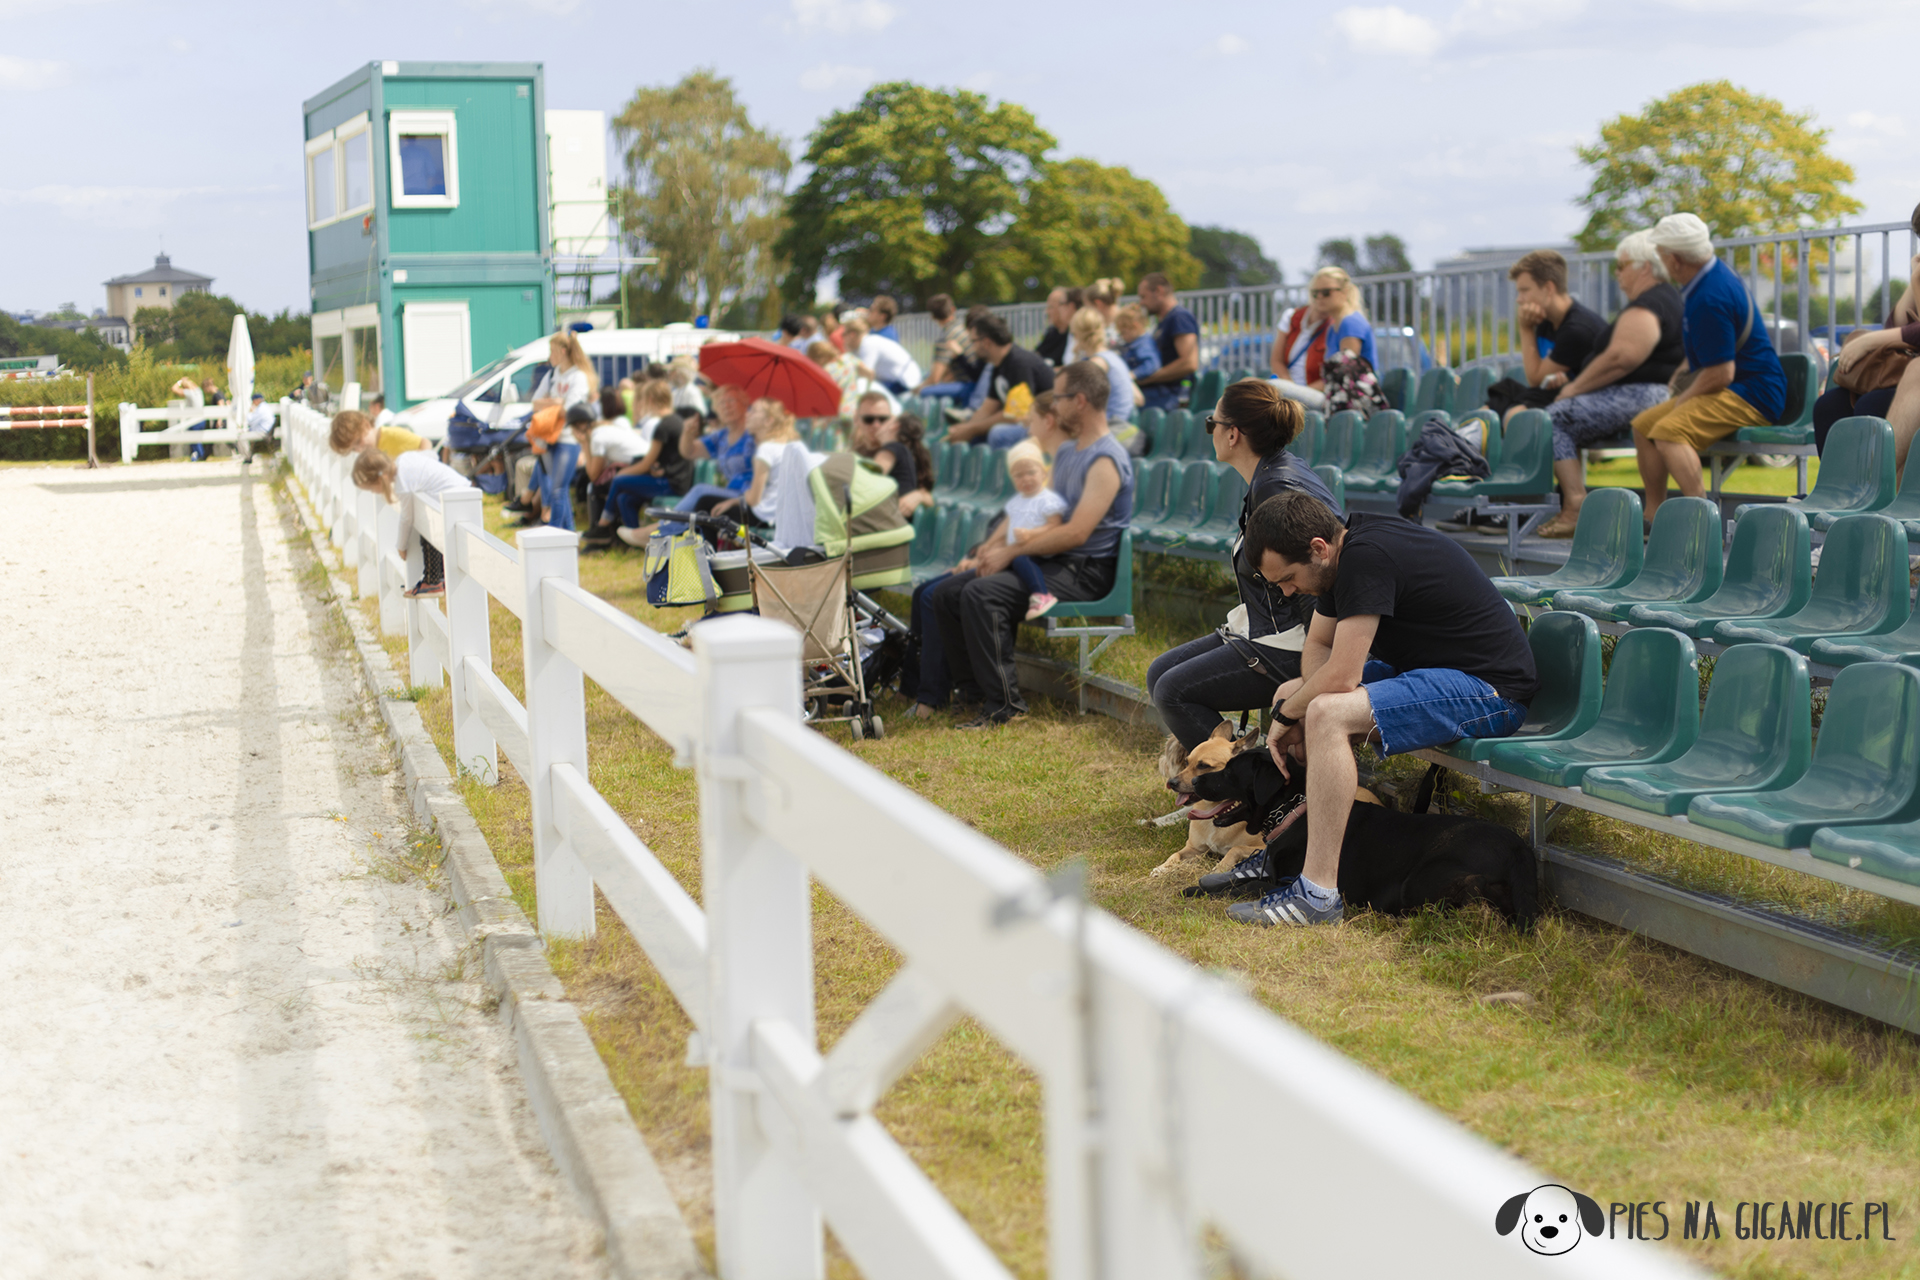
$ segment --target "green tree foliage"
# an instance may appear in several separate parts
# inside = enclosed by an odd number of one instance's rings
[[[1389,232],[1364,238],[1358,249],[1352,238],[1329,239],[1318,244],[1316,260],[1319,266],[1336,266],[1355,276],[1388,274],[1410,272],[1412,268],[1404,243],[1400,237]]]
[[[1790,113],[1779,101],[1745,91],[1725,80],[1689,86],[1650,103],[1639,115],[1622,115],[1602,125],[1598,143],[1577,148],[1578,159],[1593,170],[1590,190],[1575,201],[1590,214],[1576,241],[1588,251],[1610,248],[1631,231],[1649,226],[1665,215],[1685,211],[1699,215],[1716,236],[1727,237],[1830,225],[1864,206],[1842,190],[1855,176],[1851,167],[1826,151],[1828,131],[1814,126],[1812,113]]]
[[[684,320],[698,313],[736,317],[745,300],[758,298],[760,312],[779,305],[770,295],[779,272],[774,247],[782,228],[781,200],[792,163],[783,139],[752,124],[729,79],[698,69],[670,88],[639,88],[615,121],[615,137],[624,155],[625,181],[614,188],[615,208],[622,228],[641,252],[660,260],[630,275],[628,301],[636,321],[642,324]]]
[[[1189,249],[1191,233],[1155,184],[1121,167],[1103,166],[1090,159],[1076,158],[1044,164],[1030,192],[1026,210],[1003,238],[1010,266],[1018,261],[1016,296],[1040,296],[1056,285],[1116,276],[1131,285],[1148,272],[1163,271],[1176,288],[1189,288],[1200,282],[1204,266]]]
[[[813,170],[788,202],[789,226],[779,250],[792,266],[784,292],[799,301],[810,301],[815,282],[823,272],[837,272],[846,297],[888,292],[910,306],[939,291],[964,299],[1002,300],[1030,293],[1032,238],[1024,246],[1007,235],[1025,211],[1055,141],[1025,108],[964,91],[947,92],[898,81],[873,87],[854,108],[827,116],[810,136],[804,160]]]
[[[193,290],[180,296],[173,308],[143,307],[132,317],[136,340],[161,360],[199,360],[225,357],[231,341],[233,317],[245,311],[233,298]],[[279,355],[311,347],[311,317],[284,310],[274,317],[246,312],[249,335],[256,356]]]
[[[1258,240],[1249,234],[1215,226],[1193,226],[1190,231],[1188,250],[1203,267],[1196,287],[1219,288],[1279,283],[1284,276],[1280,265],[1266,256]]]
[[[65,366],[82,371],[92,371],[126,365],[126,355],[110,346],[93,330],[71,331],[37,325],[23,325],[4,312],[0,312],[0,357],[56,355]]]

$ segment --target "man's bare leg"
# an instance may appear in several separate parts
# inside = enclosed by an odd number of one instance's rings
[[[1636,460],[1644,491],[1643,512],[1650,520],[1665,495],[1668,478],[1667,464],[1658,444],[1636,430],[1633,435],[1636,451]]]
[[[1309,826],[1307,851],[1303,868],[1306,878],[1329,892],[1336,889],[1341,848],[1358,781],[1357,768],[1351,744],[1353,738],[1371,732],[1374,726],[1369,695],[1364,688],[1341,694],[1322,694],[1309,705],[1304,724],[1308,765],[1307,800]]]
[[[1657,446],[1667,471],[1683,496],[1700,497],[1705,493],[1700,456],[1692,444],[1678,441],[1656,441]],[[1646,504],[1646,515],[1650,518],[1658,504],[1650,502]]]
[[[1896,389],[1888,414],[1888,420],[1893,427],[1897,475],[1903,476],[1905,460],[1913,438],[1920,429],[1920,361],[1910,361]]]

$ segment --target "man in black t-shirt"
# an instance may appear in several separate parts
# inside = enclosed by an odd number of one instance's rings
[[[987,443],[1003,448],[1024,437],[1024,418],[1038,393],[1053,389],[1054,371],[1034,353],[1014,345],[1010,327],[1003,317],[990,313],[971,322],[974,354],[994,367],[988,391],[978,410],[968,419],[949,428],[948,441],[968,444],[986,438]],[[999,442],[989,435],[998,426],[1009,426],[1011,438]]]
[[[1599,349],[1608,326],[1605,318],[1571,297],[1568,291],[1568,268],[1565,258],[1554,250],[1537,250],[1524,255],[1509,270],[1509,278],[1514,282],[1520,343],[1528,384],[1554,390],[1579,373]]]
[[[1396,516],[1354,515],[1344,524],[1333,510],[1309,494],[1293,491],[1266,500],[1248,521],[1244,549],[1266,580],[1289,596],[1301,591],[1319,597],[1301,659],[1302,678],[1279,686],[1268,745],[1284,772],[1293,758],[1307,760],[1308,846],[1302,875],[1256,903],[1237,904],[1229,913],[1243,923],[1300,925],[1338,922],[1344,911],[1337,884],[1340,850],[1358,778],[1350,743],[1358,737],[1377,744],[1384,755],[1443,745],[1465,737],[1507,737],[1519,727],[1539,686],[1529,644],[1515,616],[1465,550],[1444,535]]]

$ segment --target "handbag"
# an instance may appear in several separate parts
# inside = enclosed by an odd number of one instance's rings
[[[678,534],[654,533],[649,539],[643,565],[648,604],[658,606],[705,604],[719,597],[719,592],[711,571],[711,549],[706,540],[689,530]]]
[[[1836,367],[1831,382],[1856,396],[1897,385],[1905,372],[1909,361],[1916,353],[1912,348],[1896,345],[1878,349],[1862,357],[1850,366]],[[1857,329],[1842,342],[1842,350],[1856,339],[1872,330]]]
[[[559,406],[551,406],[531,414],[527,431],[533,453],[544,453],[547,446],[559,442],[564,424],[564,412]]]
[[[1369,419],[1373,413],[1384,411],[1391,407],[1380,387],[1371,364],[1358,353],[1336,353],[1328,355],[1323,366],[1324,387],[1329,413],[1353,409]]]

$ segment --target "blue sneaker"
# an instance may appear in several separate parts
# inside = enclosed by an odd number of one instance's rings
[[[1228,916],[1237,922],[1267,927],[1282,925],[1298,927],[1338,923],[1344,918],[1344,901],[1336,894],[1333,904],[1325,907],[1316,906],[1300,886],[1298,879],[1293,878],[1255,903],[1238,903],[1228,908]]]
[[[1196,884],[1183,890],[1183,896],[1190,897],[1214,896],[1259,896],[1262,886],[1269,876],[1269,861],[1267,853],[1264,849],[1244,859],[1227,871],[1202,875]]]

